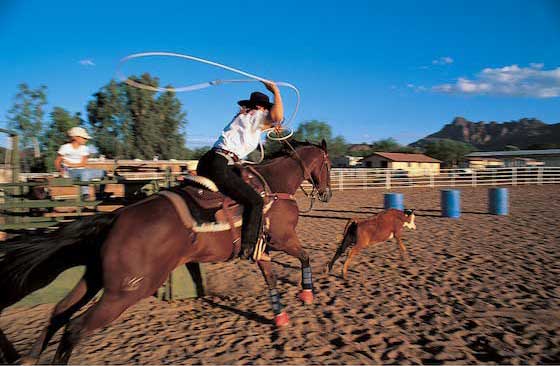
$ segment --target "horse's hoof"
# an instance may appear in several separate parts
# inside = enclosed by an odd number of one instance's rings
[[[36,365],[38,361],[38,359],[31,357],[27,356],[23,356],[25,357],[20,358],[18,364],[23,365]]]
[[[308,305],[313,303],[314,296],[313,295],[313,291],[311,290],[303,290],[299,293],[298,297],[304,304]]]
[[[286,312],[283,312],[275,316],[275,323],[276,327],[283,327],[288,325],[289,323],[289,318]]]

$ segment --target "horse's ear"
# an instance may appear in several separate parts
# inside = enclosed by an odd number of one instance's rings
[[[321,146],[324,151],[327,151],[327,144],[325,139],[322,139]]]

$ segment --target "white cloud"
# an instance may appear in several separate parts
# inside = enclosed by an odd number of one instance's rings
[[[453,63],[454,61],[451,57],[447,56],[443,57],[439,57],[439,58],[432,61],[432,64],[435,65],[445,65]]]
[[[520,67],[516,64],[499,68],[485,68],[477,74],[472,79],[461,77],[454,83],[449,83],[437,85],[432,87],[433,91],[445,93],[497,95],[516,96],[521,96],[539,98],[560,97],[560,67],[555,69],[545,70],[543,63],[532,63],[527,67]]]
[[[79,61],[79,65],[80,64],[83,66],[90,66],[92,67],[96,65],[93,61],[92,59],[83,59]]]
[[[409,83],[405,85],[407,86],[406,87],[415,91],[416,92],[421,92],[429,90],[425,87],[426,86],[411,84],[413,83]]]

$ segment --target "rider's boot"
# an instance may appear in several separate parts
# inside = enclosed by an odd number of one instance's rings
[[[241,248],[240,250],[239,257],[243,259],[249,259],[255,261],[261,260],[265,260],[270,257],[268,257],[265,252],[266,247],[267,243],[267,236],[259,221],[258,230],[256,233],[251,232],[253,228],[241,228],[246,230],[246,235],[241,237],[250,238],[256,238],[252,241],[248,240],[242,240]],[[257,235],[250,235],[255,234]]]

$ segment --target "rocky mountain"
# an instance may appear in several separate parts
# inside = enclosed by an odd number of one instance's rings
[[[475,122],[469,121],[462,117],[456,117],[451,123],[447,124],[439,131],[415,142],[409,145],[416,147],[421,147],[430,141],[437,139],[449,139],[464,142],[470,144],[483,151],[504,150],[508,145],[515,146],[521,149],[556,147],[560,147],[560,123],[554,124],[547,124],[537,119],[531,118],[524,118],[517,121],[505,122]]]

